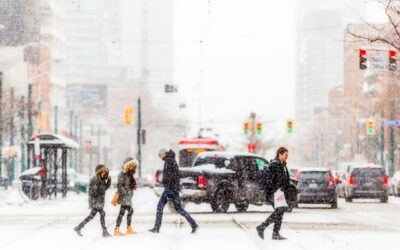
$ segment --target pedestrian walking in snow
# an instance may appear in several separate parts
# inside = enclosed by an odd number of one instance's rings
[[[128,212],[127,217],[127,230],[126,235],[132,234],[136,233],[135,232],[131,225],[132,216],[134,211],[132,207],[132,201],[133,193],[136,188],[136,181],[134,175],[138,166],[138,161],[133,158],[129,157],[124,162],[122,170],[118,177],[117,188],[118,190],[116,194],[117,198],[117,203],[121,205],[120,208],[119,214],[117,218],[115,231],[113,236],[121,236],[125,235],[120,231],[120,226],[123,218],[126,211]]]
[[[287,208],[287,203],[285,207],[285,205],[276,204],[279,203],[286,203],[285,197],[285,193],[287,192],[290,182],[289,172],[287,168],[286,164],[288,157],[288,151],[285,147],[280,147],[277,152],[275,159],[271,161],[269,168],[264,171],[266,171],[263,177],[266,199],[272,201],[273,206],[275,210],[262,224],[256,227],[257,232],[261,239],[264,239],[264,231],[270,224],[274,224],[272,240],[285,240],[286,238],[281,236],[279,233],[281,226],[284,213]]]
[[[157,207],[157,211],[155,224],[153,228],[148,231],[155,233],[159,233],[160,228],[162,223],[163,210],[168,201],[172,201],[174,205],[177,212],[184,217],[185,217],[191,226],[192,230],[191,231],[192,233],[196,233],[198,226],[191,216],[182,208],[180,199],[179,194],[179,187],[180,181],[179,174],[178,165],[175,159],[175,154],[172,150],[168,150],[164,148],[159,150],[159,156],[164,162],[163,174],[163,178],[162,183],[165,189],[161,196]]]
[[[111,235],[109,234],[105,225],[105,213],[104,209],[105,197],[106,190],[110,187],[111,183],[111,177],[109,177],[109,169],[104,165],[100,164],[95,167],[95,176],[90,180],[89,187],[89,207],[91,211],[88,217],[86,218],[76,227],[74,229],[79,236],[83,236],[81,232],[82,228],[90,221],[94,218],[97,213],[101,214],[100,215],[100,219],[103,232],[103,237],[110,237]]]

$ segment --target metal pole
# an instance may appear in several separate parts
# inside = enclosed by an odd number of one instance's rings
[[[73,112],[71,109],[69,112],[69,135],[71,139],[73,136]],[[69,168],[73,168],[73,156],[72,152],[69,152],[68,156],[69,164]]]
[[[137,155],[137,159],[139,163],[139,178],[141,178],[142,167],[141,154],[141,125],[142,127],[141,120],[141,99],[139,96],[138,101],[138,118],[137,135],[137,144],[138,148]]]
[[[10,115],[9,120],[10,138],[10,147],[13,147],[14,145],[14,87],[11,87],[10,92]],[[11,184],[14,180],[15,176],[15,157],[12,157],[11,162],[11,168],[9,181],[10,181]]]
[[[97,145],[98,149],[97,156],[97,161],[99,164],[101,159],[100,157],[101,147],[100,143],[101,144],[100,138],[101,134],[101,127],[99,124],[97,132]]]
[[[393,126],[390,126],[389,129],[389,166],[388,173],[390,177],[393,176],[394,168],[394,130]],[[390,103],[390,119],[393,120],[394,118],[394,100],[391,100]]]
[[[80,140],[80,144],[79,151],[80,149],[79,160],[79,170],[82,171],[83,161],[83,135],[82,133],[83,129],[82,120],[80,120],[79,128],[80,132],[79,130],[80,139],[79,142]]]
[[[20,111],[19,115],[21,128],[20,126],[20,134],[21,142],[20,140],[21,156],[21,173],[26,170],[25,149],[25,145],[26,141],[25,134],[25,97],[23,96],[21,96],[20,105]]]
[[[32,107],[33,103],[32,98],[32,89],[33,85],[31,84],[29,84],[28,87],[28,140],[31,140],[33,137],[33,120]]]
[[[383,122],[384,116],[384,112],[382,109],[381,114],[381,118],[380,135],[380,162],[383,167],[384,165],[384,151],[385,147],[384,136],[384,126]]]
[[[57,104],[54,108],[54,133],[57,134],[58,134],[58,108]]]
[[[0,128],[0,186],[2,186],[3,179],[2,172],[2,149],[3,145],[2,136],[2,131]],[[0,124],[2,124],[2,109],[3,111],[2,102],[2,72],[0,72]]]

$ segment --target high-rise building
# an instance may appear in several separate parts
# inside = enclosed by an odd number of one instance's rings
[[[365,3],[361,0],[355,0],[347,1],[341,0],[337,1],[321,0],[303,0],[297,1],[296,14],[296,49],[295,104],[295,121],[297,129],[296,138],[298,148],[307,148],[312,147],[309,141],[311,137],[313,119],[321,113],[326,111],[328,106],[328,94],[331,89],[337,86],[343,85],[343,70],[344,64],[343,47],[344,37],[346,26],[350,21],[354,22],[361,21],[365,15]]]

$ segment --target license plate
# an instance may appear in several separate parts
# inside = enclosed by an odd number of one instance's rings
[[[314,183],[309,184],[309,187],[312,188],[317,188],[318,186],[318,184]]]

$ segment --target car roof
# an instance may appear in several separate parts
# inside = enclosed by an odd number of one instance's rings
[[[318,172],[325,172],[330,171],[330,169],[323,167],[308,167],[306,168],[299,168],[298,171],[303,172],[313,172],[317,171]]]
[[[376,165],[371,163],[367,163],[363,164],[359,164],[352,166],[351,165],[351,170],[365,168],[380,168],[384,169],[384,167],[380,165]]]
[[[237,152],[219,151],[209,151],[207,152],[203,152],[198,154],[199,159],[200,158],[207,157],[219,157],[228,158],[232,158],[236,156],[249,156],[263,158],[261,157],[251,153],[243,152]]]

